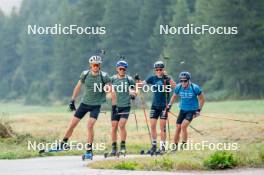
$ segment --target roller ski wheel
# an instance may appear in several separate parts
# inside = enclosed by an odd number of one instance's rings
[[[84,153],[86,154],[82,155],[82,159],[84,162],[87,158],[88,159],[92,160],[93,158],[93,153],[91,152],[87,152],[89,153]]]
[[[109,153],[104,153],[104,158],[107,158]]]
[[[140,152],[140,155],[144,155],[145,153],[144,149],[143,151],[142,149]]]

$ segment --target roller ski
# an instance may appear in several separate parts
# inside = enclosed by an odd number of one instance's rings
[[[104,153],[104,158],[115,157],[119,157],[119,152],[115,151],[116,152],[111,151],[110,153]]]
[[[155,153],[157,148],[156,147],[154,144],[151,149],[146,151],[143,149],[140,151],[140,155],[152,155],[150,154],[154,155],[154,153]]]
[[[155,145],[153,145],[151,149],[147,151],[147,154],[151,156],[155,156],[154,155],[156,156],[161,154],[160,153],[157,149],[157,146]]]
[[[93,154],[92,150],[90,150],[86,151],[86,152],[83,156],[82,154],[82,159],[84,162],[87,158],[88,159],[92,160],[93,158]]]
[[[112,151],[109,153],[104,153],[104,158],[115,157],[119,157],[119,151],[118,153],[116,143],[113,143],[112,146]]]
[[[144,150],[141,150],[140,154],[142,155],[146,154],[152,156],[156,156],[166,154],[165,147],[161,147],[161,149],[157,150],[157,146],[155,145],[153,145],[152,148],[145,153]]]
[[[48,153],[56,152],[67,151],[71,148],[70,147],[66,142],[60,142],[60,143],[55,146],[55,147],[48,149],[43,149],[39,150],[39,154]]]

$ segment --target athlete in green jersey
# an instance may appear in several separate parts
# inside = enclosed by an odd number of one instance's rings
[[[68,140],[71,136],[75,128],[79,122],[85,115],[88,112],[90,112],[90,117],[88,120],[88,130],[87,149],[86,153],[92,154],[92,146],[94,134],[93,128],[96,121],[100,112],[101,104],[106,101],[106,94],[104,90],[99,87],[104,87],[110,91],[111,91],[111,80],[107,73],[100,70],[101,62],[102,64],[101,57],[96,55],[97,56],[93,56],[89,59],[90,69],[82,72],[80,78],[80,79],[74,89],[71,102],[70,101],[69,107],[71,111],[76,111],[68,127],[60,147],[61,148],[66,144]],[[75,101],[83,85],[85,89],[85,92],[80,105],[77,110],[76,110],[75,105]]]
[[[135,82],[134,81],[131,77],[126,74],[126,71],[128,66],[127,62],[126,62],[122,60],[117,62],[116,67],[117,74],[111,77],[112,82],[113,92],[115,95],[111,96],[116,98],[115,99],[111,101],[113,102],[112,111],[111,122],[112,120],[112,150],[111,155],[116,155],[117,151],[117,131],[119,126],[121,140],[120,147],[120,153],[125,154],[126,150],[126,148],[125,143],[127,134],[126,133],[126,124],[130,111],[131,106],[130,104],[131,98],[134,99],[136,95],[135,91],[133,90],[135,86]]]

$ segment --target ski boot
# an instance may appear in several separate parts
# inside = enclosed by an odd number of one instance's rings
[[[180,149],[183,150],[185,150],[187,147],[187,143],[186,142],[182,142]]]
[[[93,154],[92,150],[87,150],[85,154],[82,156],[82,160],[84,161],[84,160],[88,159],[92,160],[93,158]]]
[[[126,154],[126,147],[125,142],[121,142],[121,144],[119,154],[124,156],[125,158]]]
[[[156,155],[162,155],[166,153],[166,150],[164,145],[162,145],[160,149],[156,152]]]
[[[178,149],[178,143],[174,143],[173,146],[173,147],[170,152],[172,153],[176,153],[176,152]]]

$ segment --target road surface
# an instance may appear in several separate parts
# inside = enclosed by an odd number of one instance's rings
[[[90,161],[88,160],[84,162],[82,161],[80,156],[52,156],[50,157],[32,158],[28,159],[10,160],[0,160],[0,174],[7,175],[110,175],[108,174],[115,175],[122,175],[120,174],[129,175],[188,175],[202,175],[206,174],[211,175],[221,175],[225,174],[230,175],[264,175],[264,169],[241,169],[218,171],[190,171],[168,172],[162,172],[154,171],[156,172],[144,171],[138,171],[116,170],[103,170],[91,169],[86,166]],[[100,160],[104,159],[103,156],[94,156],[94,160]]]

